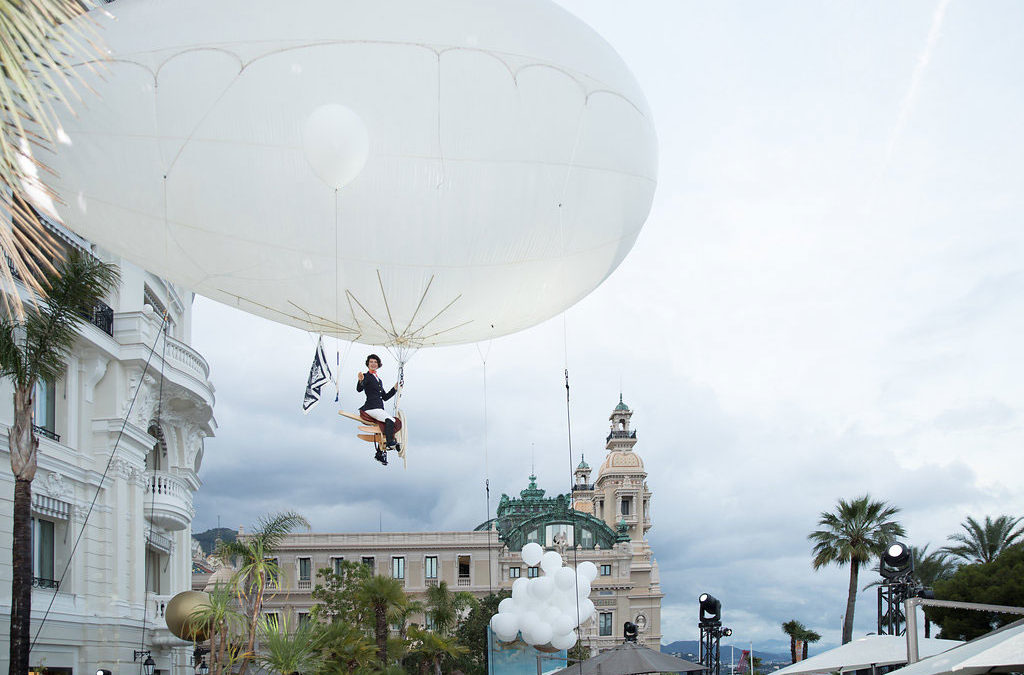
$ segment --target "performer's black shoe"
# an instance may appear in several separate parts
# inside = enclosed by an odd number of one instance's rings
[[[387,461],[386,453],[378,449],[375,454],[375,460],[381,463],[382,465],[387,466],[388,462]]]
[[[386,446],[387,450],[392,451],[401,452],[401,447],[399,443],[395,441],[390,441]]]

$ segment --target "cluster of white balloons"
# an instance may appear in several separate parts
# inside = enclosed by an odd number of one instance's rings
[[[506,642],[514,641],[520,633],[526,643],[536,646],[548,645],[559,650],[572,648],[577,642],[576,628],[597,614],[594,604],[589,598],[592,581],[597,577],[597,569],[593,562],[585,561],[576,569],[565,566],[560,553],[553,551],[545,552],[538,543],[530,543],[523,547],[521,554],[524,563],[530,567],[540,565],[543,575],[533,578],[519,578],[513,584],[511,597],[500,601],[498,614],[493,615],[490,626],[497,639]]]

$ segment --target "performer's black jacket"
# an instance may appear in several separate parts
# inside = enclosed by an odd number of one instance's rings
[[[366,398],[364,405],[359,408],[361,411],[384,408],[384,401],[388,400],[395,395],[396,390],[393,386],[388,392],[385,393],[381,380],[371,372],[366,372],[362,380],[357,380],[356,388],[357,392],[365,392]]]

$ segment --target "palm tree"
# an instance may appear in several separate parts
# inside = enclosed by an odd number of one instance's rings
[[[434,626],[433,630],[443,635],[448,635],[457,624],[463,610],[470,606],[473,600],[473,596],[465,592],[452,593],[448,587],[445,581],[440,581],[437,586],[427,587],[426,598],[426,603]]]
[[[406,603],[407,599],[401,584],[398,580],[383,576],[375,575],[361,582],[358,595],[362,604],[370,609],[374,621],[373,630],[378,648],[377,655],[382,669],[387,663],[388,614]]]
[[[0,264],[0,289],[9,296],[8,318],[24,319],[23,307],[14,284],[15,276],[40,297],[46,296],[46,277],[54,272],[55,266],[50,261],[60,257],[57,245],[47,232],[37,214],[24,200],[28,193],[38,202],[54,202],[56,197],[39,181],[39,174],[50,171],[33,158],[36,149],[53,146],[58,133],[53,106],[55,102],[70,107],[69,94],[74,94],[76,73],[70,66],[73,62],[104,58],[92,22],[73,20],[84,12],[88,4],[70,0],[23,0],[0,3],[0,64],[6,84],[0,88],[0,219],[14,225],[0,229],[0,249],[10,264]]]
[[[281,675],[291,675],[295,673],[312,673],[318,669],[322,659],[319,650],[322,637],[316,624],[312,622],[301,623],[294,631],[289,631],[288,623],[285,617],[279,619],[263,616],[259,623],[262,653],[256,657],[257,662],[271,672]]]
[[[969,563],[987,563],[992,561],[1024,535],[1024,525],[1016,527],[1024,518],[1013,518],[1007,515],[1002,515],[993,520],[987,515],[983,526],[970,515],[961,525],[965,533],[954,533],[947,539],[957,544],[946,546],[942,550]]]
[[[818,642],[821,638],[820,634],[809,629],[804,629],[798,636],[798,640],[802,641],[802,653],[801,660],[806,660],[808,656],[808,648],[809,644]]]
[[[288,533],[301,526],[308,529],[310,525],[304,517],[294,512],[284,512],[261,518],[252,534],[228,543],[221,542],[216,553],[224,562],[231,562],[235,559],[240,559],[240,566],[234,578],[235,590],[245,610],[248,636],[247,646],[238,675],[244,675],[254,652],[259,620],[268,587],[276,587],[280,571],[273,556],[283,539]]]
[[[414,627],[410,629],[410,637],[415,642],[414,651],[422,657],[422,663],[432,664],[435,675],[442,675],[441,663],[446,658],[455,659],[469,652],[466,647],[460,645],[454,640],[441,633],[432,631],[422,630]]]
[[[208,602],[199,606],[189,617],[190,622],[210,625],[210,666],[212,675],[220,675],[230,673],[243,638],[246,623],[245,616],[236,610],[236,596],[229,585],[216,584],[209,592]]]
[[[812,563],[815,570],[833,563],[841,566],[850,565],[850,577],[846,611],[843,624],[842,643],[848,643],[852,638],[853,624],[859,569],[881,554],[888,542],[905,535],[905,529],[893,519],[900,509],[880,501],[872,501],[869,495],[865,495],[850,501],[839,499],[834,513],[822,512],[818,524],[823,528],[813,532],[807,536],[814,543]]]
[[[794,619],[783,623],[782,622],[781,627],[783,631],[790,639],[791,663],[797,663],[797,644],[800,639],[800,635],[804,633],[807,629],[802,623]]]
[[[332,675],[341,675],[361,671],[376,662],[376,646],[358,626],[343,622],[334,622],[323,625],[323,634],[321,639],[322,663],[321,672]]]
[[[10,675],[27,675],[29,664],[32,571],[31,546],[31,483],[36,475],[38,440],[33,426],[36,384],[56,381],[63,375],[71,348],[78,335],[78,328],[93,309],[119,282],[119,273],[116,266],[101,261],[89,254],[72,249],[63,262],[45,275],[44,281],[49,291],[47,299],[25,309],[20,320],[9,317],[0,320],[0,376],[10,378],[14,386],[14,419],[8,434],[11,466],[15,481],[13,512],[12,571],[12,597],[10,639]]]

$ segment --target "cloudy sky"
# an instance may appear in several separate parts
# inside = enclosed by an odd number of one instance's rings
[[[331,401],[303,417],[300,406],[314,338],[199,298],[195,304],[194,344],[210,361],[217,397],[217,438],[208,439],[194,528],[247,525],[271,510],[296,509],[320,531],[468,529],[487,518],[483,481],[490,476],[493,507],[501,493],[517,494],[534,464],[541,488],[564,492],[581,451],[595,467],[603,458],[607,418],[621,391],[632,410],[654,497],[651,542],[662,573],[664,642],[696,638],[696,595],[707,590],[720,598],[737,642],[775,647],[782,621],[797,618],[838,643],[847,570],[812,571],[807,534],[838,498],[870,494],[898,505],[912,544],[938,547],[967,515],[1023,514],[1024,362],[1018,354],[1024,329],[1024,42],[1019,41],[1024,5],[1014,2],[915,1],[725,2],[559,0],[603,35],[632,67],[654,110],[660,141],[659,187],[651,214],[633,251],[607,282],[562,317],[492,344],[421,351],[409,365],[403,406],[410,418],[410,468],[378,466]],[[367,350],[356,345],[342,369],[344,407],[360,404],[350,385]],[[568,364],[572,382],[573,459],[568,457],[563,369]],[[855,633],[873,632],[873,595],[859,596]],[[485,355],[488,423],[483,421]]]

